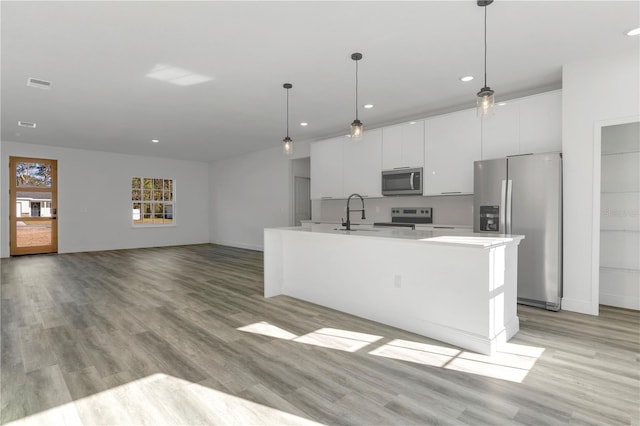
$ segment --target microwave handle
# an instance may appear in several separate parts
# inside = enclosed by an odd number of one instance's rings
[[[412,190],[416,189],[414,187],[414,177],[415,173],[413,172],[411,172],[410,177],[410,186],[411,190]]]

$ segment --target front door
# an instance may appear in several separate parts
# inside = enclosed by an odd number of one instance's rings
[[[57,160],[16,157],[10,157],[10,251],[11,255],[54,253],[58,251],[57,230]]]

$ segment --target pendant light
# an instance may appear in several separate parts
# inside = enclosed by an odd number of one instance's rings
[[[362,139],[363,135],[363,124],[358,118],[358,61],[362,59],[363,55],[360,53],[353,53],[350,58],[355,61],[356,66],[355,79],[355,111],[356,115],[355,119],[351,124],[351,128],[350,135],[352,141],[358,141]]]
[[[495,99],[494,96],[494,92],[487,84],[487,10],[487,6],[491,4],[494,0],[477,0],[477,6],[486,8],[484,10],[484,86],[477,94],[477,112],[479,117],[484,117],[492,114]]]
[[[286,90],[286,132],[286,136],[283,140],[283,144],[282,147],[284,155],[292,155],[293,151],[293,142],[289,135],[289,90],[293,87],[291,83],[286,83],[282,85]]]

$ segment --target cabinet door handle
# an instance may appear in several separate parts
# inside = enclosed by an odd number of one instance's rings
[[[333,197],[328,196],[325,196],[321,197],[321,199],[332,199]]]
[[[449,192],[441,192],[441,194],[460,194],[463,192],[459,191],[453,191]]]
[[[432,228],[437,229],[455,229],[455,227],[443,226],[435,226]]]
[[[404,166],[400,167],[394,167],[393,170],[408,169],[411,167],[409,166]]]

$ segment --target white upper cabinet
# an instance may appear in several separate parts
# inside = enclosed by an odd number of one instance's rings
[[[560,90],[553,91],[520,99],[520,154],[562,151],[562,94]]]
[[[561,151],[562,147],[562,96],[559,90],[544,93],[508,101],[502,106],[497,104],[493,115],[482,120],[482,159],[499,158],[512,155]]]
[[[343,166],[343,197],[346,198],[353,193],[357,193],[364,197],[381,197],[382,145],[382,129],[375,129],[371,130],[365,130],[362,141],[353,142],[343,137],[344,168]]]
[[[344,199],[353,193],[357,193],[364,197],[381,197],[382,129],[365,130],[362,141],[354,142],[344,136],[311,143],[311,199]]]
[[[520,113],[520,104],[515,101],[511,101],[501,106],[496,104],[492,115],[481,119],[477,117],[477,120],[482,122],[482,136],[481,155],[482,159],[487,159],[502,158],[511,155],[516,155],[520,153],[519,148],[519,137],[520,129],[519,125]]]
[[[381,171],[402,168],[424,167],[423,181],[424,185],[423,195],[473,194],[473,162],[482,159],[502,158],[512,155],[561,151],[562,131],[562,96],[560,90],[548,92],[508,101],[501,105],[496,105],[493,116],[483,119],[478,118],[475,109],[469,109],[413,122],[365,131],[363,140],[354,142],[342,137],[311,143],[311,199],[331,198],[344,199],[354,192],[366,197],[381,197]]]
[[[343,148],[345,137],[340,137],[321,141],[310,143],[310,153],[311,199],[336,198],[343,198]]]
[[[382,128],[382,170],[390,170],[400,168],[406,168],[423,167],[424,151],[424,121],[413,121],[408,123]]]
[[[425,144],[424,195],[473,194],[473,162],[480,159],[481,120],[477,117],[475,109],[470,109],[449,114],[438,116],[425,120]]]

